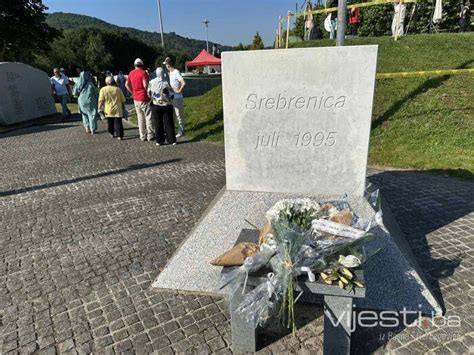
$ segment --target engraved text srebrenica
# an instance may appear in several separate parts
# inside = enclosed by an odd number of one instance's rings
[[[292,109],[303,110],[317,110],[340,109],[344,107],[346,102],[346,96],[326,95],[324,93],[319,96],[286,96],[281,94],[271,97],[261,97],[254,93],[247,95],[245,108],[249,110],[277,110],[275,111]]]

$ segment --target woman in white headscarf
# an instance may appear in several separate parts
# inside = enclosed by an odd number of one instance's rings
[[[164,145],[165,141],[169,144],[176,145],[176,139],[173,115],[173,107],[172,103],[173,99],[173,92],[168,82],[164,78],[164,73],[162,68],[156,68],[156,78],[150,81],[148,89],[148,93],[152,100],[152,118],[155,126],[156,144],[157,146]]]

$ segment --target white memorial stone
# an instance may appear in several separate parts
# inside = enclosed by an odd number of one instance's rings
[[[0,125],[9,125],[41,117],[57,113],[53,100],[50,82],[46,73],[40,70],[25,64],[17,63],[2,62],[0,65]]]
[[[264,213],[282,198],[307,197],[322,201],[339,198],[347,192],[350,205],[359,217],[372,220],[375,212],[364,196],[367,158],[376,66],[377,46],[354,47],[339,47],[223,53],[223,86],[225,145],[227,184],[213,201],[177,252],[160,273],[152,286],[157,288],[215,294],[224,294],[227,289],[220,289],[221,269],[208,263],[231,248],[235,243],[242,229],[253,225],[261,227],[266,222]],[[365,265],[366,297],[355,301],[358,307],[380,310],[419,312],[441,314],[441,308],[424,277],[393,216],[383,200],[383,228],[375,228],[375,237],[368,247],[382,252],[368,259]],[[349,235],[353,231],[348,228],[340,232]],[[330,228],[328,224],[319,228]]]
[[[223,91],[224,107],[227,190],[324,194],[336,195],[345,193],[361,196],[364,192],[377,57],[377,46],[351,46],[341,47],[231,52],[223,52]]]

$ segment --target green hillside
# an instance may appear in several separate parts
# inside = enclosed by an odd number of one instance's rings
[[[375,165],[408,168],[438,170],[454,175],[472,178],[474,173],[474,74],[461,76],[427,77],[377,80],[373,118],[369,163]],[[458,34],[417,35],[403,38],[396,42],[391,37],[365,38],[358,38],[346,41],[348,45],[379,44],[378,72],[390,72],[466,68],[474,68],[474,33]],[[222,99],[219,90],[215,89],[203,96],[201,100],[197,98],[186,99],[186,110],[189,115],[190,137],[212,141],[223,141],[221,117]],[[333,45],[331,40],[298,43],[299,47]]]
[[[148,44],[158,46],[161,42],[161,37],[159,33],[139,30],[134,28],[122,27],[111,24],[97,18],[78,14],[57,12],[48,15],[47,22],[49,25],[58,29],[72,29],[86,27],[91,27],[91,26],[106,30],[120,30],[127,33],[131,37],[142,41]],[[193,56],[197,55],[203,48],[206,48],[206,41],[193,39],[180,36],[173,32],[170,33],[164,33],[165,46],[169,50],[175,50],[184,51]],[[226,46],[223,46],[222,49],[230,49]]]

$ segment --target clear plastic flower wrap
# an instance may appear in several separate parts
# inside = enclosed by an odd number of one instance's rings
[[[223,274],[221,280],[221,284],[220,288],[227,288],[230,294],[232,294],[242,285],[244,286],[241,292],[245,292],[246,285],[249,273],[254,272],[258,270],[267,265],[270,260],[276,251],[275,247],[266,246],[261,248],[259,252],[253,256],[246,258],[243,265]]]
[[[302,293],[298,285],[298,276],[308,273],[308,280],[315,279],[314,273],[318,273],[328,268],[341,267],[359,267],[367,258],[363,245],[366,240],[371,237],[370,230],[380,224],[381,214],[378,190],[369,194],[368,201],[375,210],[375,216],[370,219],[360,218],[352,209],[346,198],[318,203],[308,199],[282,200],[278,202],[267,212],[266,216],[272,227],[271,245],[264,248],[256,255],[247,259],[242,267],[235,269],[222,277],[223,286],[229,287],[231,295],[241,287],[243,294],[246,290],[247,280],[249,274],[268,264],[273,272],[267,277],[260,277],[260,284],[243,296],[240,305],[234,310],[255,327],[264,323],[272,315],[278,312],[280,321],[295,332],[295,322],[294,305]],[[295,291],[300,293],[296,296]]]
[[[381,206],[381,201],[380,190],[373,185],[369,184],[366,189],[365,196],[367,200],[374,210],[375,214],[372,221],[373,227],[378,226],[384,233],[389,234],[389,232],[386,228],[383,223],[383,214]]]
[[[296,278],[302,273],[301,267],[314,267],[315,264],[322,262],[317,251],[312,247],[313,239],[312,241],[311,231],[297,224],[290,220],[277,220],[273,225],[275,232],[274,237],[278,250],[274,257],[270,260],[270,264],[280,287],[274,289],[279,292],[273,297],[278,300],[279,316],[281,322],[294,331],[295,330],[294,313],[294,304],[296,300],[293,292],[298,289]]]
[[[256,287],[245,295],[236,311],[240,315],[255,327],[262,324],[273,314],[279,312],[283,321],[292,320],[292,306],[290,312],[286,311],[289,304],[293,305],[293,289],[296,284],[294,280],[301,272],[301,267],[312,266],[318,261],[314,248],[310,246],[311,241],[311,232],[303,230],[294,224],[289,224],[285,221],[275,222],[275,231],[274,238],[277,249],[272,249],[271,256],[265,264],[261,263],[265,258],[259,259],[258,263],[248,258],[242,267],[232,271],[227,275],[223,275],[223,283],[227,283],[231,295],[241,287],[244,294],[246,286],[245,280],[249,272],[255,271],[267,264],[269,260],[273,272]],[[271,254],[267,252],[266,257]],[[291,295],[288,293],[291,288]]]
[[[274,273],[269,273],[263,282],[245,295],[240,304],[235,311],[238,314],[242,317],[255,328],[260,325],[261,327],[272,316],[276,313],[279,295],[281,293],[282,283],[281,277],[277,277]]]

